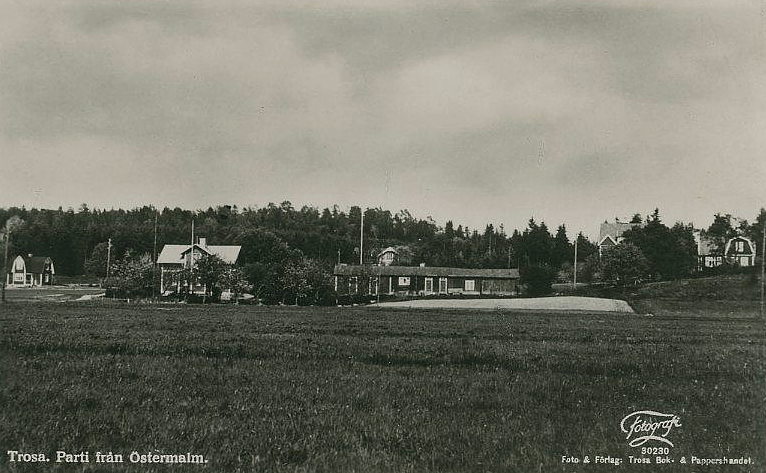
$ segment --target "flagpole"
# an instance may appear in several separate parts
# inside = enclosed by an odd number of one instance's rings
[[[106,279],[108,282],[108,280],[110,276],[110,260],[111,256],[112,240],[110,237],[108,240],[108,251],[107,255],[106,274]]]
[[[766,217],[764,220],[762,231],[761,261],[761,287],[760,310],[760,314],[761,318],[764,318],[764,278],[765,271],[766,265]]]
[[[152,291],[153,299],[156,299],[156,283],[157,261],[157,234],[158,216],[157,209],[155,208],[154,231],[153,261],[152,280]]]
[[[192,219],[191,232],[190,260],[190,268],[189,293],[188,295],[193,293],[193,284],[194,280],[193,278],[194,256],[194,219]]]
[[[6,281],[9,277],[10,272],[8,270],[7,266],[9,238],[10,238],[10,228],[6,220],[4,239],[4,254],[3,261],[2,300],[4,303],[6,300]]]

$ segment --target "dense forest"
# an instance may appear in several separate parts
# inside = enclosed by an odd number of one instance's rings
[[[335,263],[359,263],[361,208],[354,206],[346,212],[337,207],[321,209],[308,206],[297,209],[286,201],[259,208],[239,208],[227,205],[197,211],[146,206],[130,210],[89,209],[84,203],[79,209],[55,210],[15,208],[0,209],[0,225],[5,233],[10,228],[9,255],[30,254],[53,257],[58,275],[74,276],[86,274],[104,277],[108,239],[112,242],[110,261],[141,258],[151,262],[164,244],[189,242],[191,238],[191,225],[194,220],[196,235],[215,245],[237,244],[242,246],[239,262],[248,281],[253,285],[276,284],[286,267],[301,267],[328,274]],[[574,244],[563,224],[551,231],[545,223],[530,219],[526,228],[508,231],[501,225],[498,229],[490,224],[481,229],[472,229],[447,221],[443,227],[430,219],[420,219],[403,210],[396,213],[378,208],[364,209],[364,263],[374,263],[381,248],[397,247],[402,264],[484,268],[519,268],[523,276],[544,273],[542,279],[568,281],[572,279]],[[652,279],[672,279],[690,275],[696,267],[696,248],[692,226],[680,223],[666,227],[656,209],[648,216],[634,215],[633,220],[644,223],[642,227],[625,235],[626,241],[634,245],[644,277]],[[706,233],[723,238],[741,233],[759,243],[766,212],[763,208],[753,224],[731,216],[716,214]],[[577,238],[578,280],[589,281],[602,270],[594,243],[578,233]]]
[[[191,223],[195,221],[195,235],[206,237],[209,244],[241,244],[245,260],[253,246],[278,246],[283,244],[307,257],[332,265],[337,262],[354,263],[359,261],[361,207],[351,207],[347,213],[336,207],[321,209],[306,206],[296,210],[289,201],[254,209],[227,205],[195,211],[165,208],[160,210],[147,206],[130,210],[92,210],[83,204],[79,209],[49,210],[17,208],[0,209],[0,226],[10,217],[15,215],[20,221],[13,230],[9,252],[13,254],[32,254],[52,256],[59,274],[76,275],[88,273],[88,260],[111,238],[113,260],[119,260],[127,253],[153,255],[155,223],[157,232],[157,252],[164,244],[188,242],[191,237]],[[516,267],[526,264],[548,263],[558,266],[573,258],[573,248],[563,225],[552,236],[545,224],[531,220],[525,232],[514,231],[510,236],[502,226],[495,228],[490,224],[480,231],[448,222],[442,227],[430,219],[418,219],[405,210],[395,213],[377,208],[364,210],[364,262],[373,262],[378,252],[388,246],[399,247],[405,261],[440,266],[495,268]],[[580,256],[584,258],[594,251],[594,245],[580,234]]]

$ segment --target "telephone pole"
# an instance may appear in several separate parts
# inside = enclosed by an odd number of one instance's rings
[[[157,262],[157,236],[158,214],[155,208],[154,231],[154,237],[153,258],[152,281],[152,292],[153,298],[156,298],[156,284]]]
[[[765,314],[764,309],[764,288],[765,284],[764,278],[766,263],[766,219],[764,219],[762,231],[761,261],[761,286],[760,309],[760,315],[763,319]]]
[[[7,260],[8,248],[10,236],[10,229],[6,222],[6,230],[4,236],[4,255],[3,259],[2,292],[2,301],[5,302],[6,298],[5,292],[6,290],[6,280],[8,277],[9,272],[7,266]]]
[[[189,276],[190,274],[189,286],[189,290],[187,294],[187,301],[190,294],[193,294],[194,288],[193,284],[194,282],[194,276],[193,272],[194,268],[194,246],[195,242],[194,233],[194,218],[191,223],[191,236],[190,257]]]
[[[106,272],[106,279],[108,280],[110,276],[110,261],[112,244],[112,240],[110,237],[108,240],[108,251],[107,255]]]
[[[364,211],[360,209],[361,216],[360,229],[360,260],[359,264],[363,266],[363,237],[364,215]]]

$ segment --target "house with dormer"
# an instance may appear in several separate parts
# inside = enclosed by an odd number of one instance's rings
[[[639,228],[643,226],[643,223],[639,222],[622,222],[615,218],[615,222],[604,221],[600,226],[598,245],[599,257],[603,256],[603,254],[613,247],[622,242],[624,238],[623,235],[625,232],[634,228]]]
[[[703,231],[697,231],[694,235],[697,245],[698,265],[698,269],[713,268],[727,264],[742,267],[755,266],[756,248],[752,240],[744,236],[736,236],[727,239],[720,237],[714,237],[707,234]]]
[[[203,255],[215,255],[228,264],[235,265],[242,247],[237,245],[208,245],[205,237],[200,239],[193,245],[168,244],[164,246],[157,260],[160,271],[160,283],[161,293],[181,292],[182,289],[192,293],[203,293],[205,289],[203,285],[196,283],[190,288],[186,286],[182,288],[180,279],[173,276],[185,269],[191,269]]]
[[[6,276],[6,285],[10,286],[25,287],[35,286],[52,285],[55,272],[53,261],[50,257],[42,256],[35,256],[29,254],[26,256],[19,255],[14,259]]]

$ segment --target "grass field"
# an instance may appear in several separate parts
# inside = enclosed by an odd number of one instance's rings
[[[0,449],[52,455],[57,450],[90,452],[90,464],[9,463],[7,455],[0,457],[0,471],[355,471],[359,472],[482,471],[764,471],[766,464],[766,416],[764,410],[764,321],[755,318],[755,304],[645,302],[654,316],[447,310],[404,310],[365,308],[284,308],[86,303],[8,303],[0,308]],[[755,466],[711,466],[703,468],[649,465],[562,465],[562,455],[636,457],[638,449],[629,447],[619,425],[625,415],[644,408],[679,415],[682,426],[672,432],[671,457],[751,457]],[[131,465],[126,457],[131,451],[203,454],[207,465]],[[95,464],[95,451],[125,453],[123,465]]]
[[[100,294],[104,294],[104,289],[95,287],[43,286],[35,286],[37,287],[6,288],[6,300],[10,302],[55,302],[72,301],[86,295]]]

